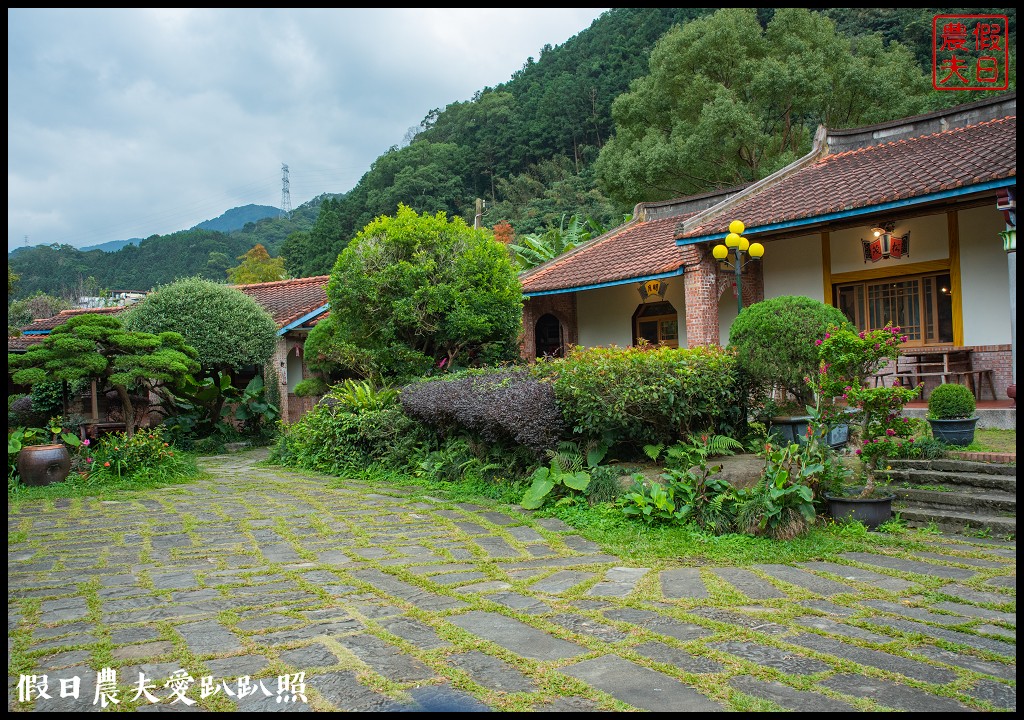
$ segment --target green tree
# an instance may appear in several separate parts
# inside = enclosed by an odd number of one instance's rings
[[[24,354],[8,354],[9,371],[15,383],[25,385],[62,381],[73,382],[96,379],[116,390],[123,405],[127,434],[133,436],[135,429],[135,412],[129,390],[152,391],[163,385],[180,383],[199,369],[196,350],[185,343],[181,335],[174,332],[149,333],[126,330],[121,320],[114,316],[86,313],[73,317],[57,327],[39,344],[29,347]]]
[[[226,272],[229,282],[237,285],[270,282],[286,279],[287,275],[285,271],[283,257],[271,258],[265,247],[261,244],[257,244],[251,249],[237,258],[242,261],[240,265],[230,268]]]
[[[203,376],[213,379],[215,387],[222,388],[227,386],[233,373],[253,367],[262,368],[272,355],[276,344],[277,325],[269,313],[255,300],[238,289],[193,276],[159,287],[125,313],[125,326],[132,330],[155,333],[173,330],[180,333],[188,344],[196,349]],[[206,409],[215,422],[220,418],[224,397],[220,392]]]
[[[15,301],[9,304],[8,312],[9,336],[21,335],[21,328],[37,319],[41,319],[54,317],[62,310],[70,309],[74,306],[65,299],[39,292],[24,300]]]
[[[764,28],[753,8],[725,8],[667,31],[650,54],[650,74],[633,82],[630,91],[618,97],[611,107],[617,133],[603,148],[594,168],[605,194],[621,202],[666,199],[758,180],[809,151],[817,126],[842,127],[894,119],[925,110],[934,94],[928,78],[906,48],[895,42],[884,48],[878,35],[862,37],[855,43],[836,32],[834,23],[822,14],[803,8],[780,8]]]
[[[778,296],[744,307],[730,328],[729,347],[737,352],[739,364],[756,386],[766,390],[780,389],[789,393],[802,408],[814,402],[814,393],[806,378],[816,376],[819,368],[817,342],[823,338],[830,327],[844,327],[850,324],[841,311],[818,300],[802,296]]]
[[[340,254],[326,289],[332,312],[312,330],[306,344],[306,359],[315,369],[374,377],[412,377],[436,368],[446,369],[515,358],[521,323],[523,297],[517,274],[505,247],[493,239],[491,231],[474,229],[459,217],[449,220],[444,212],[421,215],[401,204],[395,217],[379,217],[364,228]]]
[[[592,220],[585,221],[578,215],[572,215],[566,227],[564,215],[561,224],[557,227],[550,227],[543,233],[531,233],[520,236],[516,241],[508,246],[514,253],[519,267],[524,270],[545,263],[606,232],[604,228]]]

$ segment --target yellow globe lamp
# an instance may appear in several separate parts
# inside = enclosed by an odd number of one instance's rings
[[[725,239],[725,245],[730,248],[734,248],[739,246],[740,242],[740,236],[736,233],[730,232]]]
[[[720,261],[724,260],[728,257],[729,251],[725,245],[719,244],[713,247],[712,251],[714,258]]]
[[[741,252],[746,252],[750,244],[748,240],[745,236],[740,236],[740,240],[738,248]]]
[[[745,228],[743,222],[738,220],[730,221],[729,229],[730,233],[734,233],[740,235],[744,232]]]
[[[762,244],[756,242],[750,244],[747,253],[753,258],[761,258],[764,253],[764,248]]]

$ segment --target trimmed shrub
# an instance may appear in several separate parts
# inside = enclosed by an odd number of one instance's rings
[[[707,430],[729,434],[741,421],[734,354],[714,346],[686,349],[642,346],[623,348],[571,348],[566,358],[540,361],[533,367],[537,376],[551,383],[558,406],[567,425],[575,433],[587,438],[604,439],[612,443],[628,443],[640,448],[646,444],[671,443],[694,432]]]
[[[805,381],[805,377],[813,376],[819,369],[818,349],[816,344],[831,326],[849,326],[849,321],[840,310],[813,299],[801,296],[781,296],[755,303],[743,309],[731,326],[728,347],[736,352],[738,363],[755,385],[765,389],[775,386],[785,390],[802,406],[814,403],[813,393]]]
[[[976,399],[968,387],[954,383],[945,383],[936,387],[931,393],[928,400],[928,419],[965,419],[974,417],[976,406]]]
[[[469,433],[483,440],[523,446],[539,456],[556,446],[564,431],[561,413],[556,405],[554,392],[550,385],[535,378],[525,369],[502,369],[428,380],[411,384],[402,389],[400,396],[402,406],[408,415],[447,434]]]

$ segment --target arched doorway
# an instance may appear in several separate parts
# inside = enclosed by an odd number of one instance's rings
[[[652,344],[659,344],[671,347],[678,347],[679,339],[677,310],[668,302],[656,302],[640,304],[633,316],[633,335],[634,345],[642,338]]]
[[[553,314],[544,314],[538,320],[535,327],[535,335],[536,357],[564,357],[564,338],[560,321]]]

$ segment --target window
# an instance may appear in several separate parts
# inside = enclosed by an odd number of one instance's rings
[[[633,315],[634,329],[633,327],[634,343],[638,342],[641,337],[652,344],[660,344],[678,348],[678,315],[673,306],[667,302],[657,302],[648,304],[641,304]]]
[[[952,317],[952,300],[949,273],[893,278],[839,285],[834,289],[836,306],[861,330],[871,330],[883,327],[889,322],[901,328],[902,333],[908,337],[907,345],[927,345],[953,342]]]

